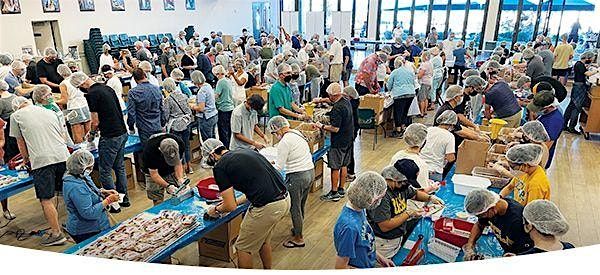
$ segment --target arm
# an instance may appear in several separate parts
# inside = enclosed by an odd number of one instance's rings
[[[254,146],[256,143],[256,142],[247,137],[240,133],[234,133],[234,137],[239,140],[243,142]]]
[[[103,201],[98,203],[94,203],[87,192],[83,190],[83,186],[77,189],[69,198],[73,201],[78,213],[85,219],[88,220],[96,220],[104,213],[104,209],[108,204],[108,200],[104,199]]]
[[[450,154],[446,154],[445,158],[448,163],[454,162],[456,158],[455,159],[455,154],[453,153],[448,153]]]
[[[283,107],[279,107],[278,110],[282,115],[295,118],[295,119],[302,120],[303,116],[302,114],[299,114],[289,110]]]
[[[265,135],[261,129],[258,125],[258,124],[254,126],[254,132],[258,135],[264,140],[266,141],[266,139]]]
[[[429,202],[431,199],[432,195],[430,195],[418,189],[415,195],[415,199],[418,201],[425,202]]]
[[[4,131],[0,131],[0,148],[3,148],[5,144],[5,138]]]
[[[304,110],[298,106],[295,102],[292,102],[291,107],[292,105],[292,108],[295,112],[303,114],[304,112]]]
[[[191,104],[190,106],[194,111],[199,112],[203,112],[205,111],[206,103],[204,102],[199,102],[199,103],[195,105]]]
[[[485,104],[484,114],[485,118],[490,119],[492,118],[492,113],[491,106],[487,104]]]
[[[339,132],[340,128],[339,127],[335,127],[331,125],[322,125],[321,128],[322,130],[330,132],[335,133]]]
[[[554,141],[552,140],[548,140],[550,141],[546,141],[545,143],[547,147],[547,148],[551,148],[554,143]]]
[[[515,187],[516,183],[517,180],[513,178],[510,183],[503,188],[500,192],[499,195],[503,198],[509,196],[513,191]]]
[[[162,178],[159,174],[157,169],[149,169],[150,176],[153,181],[159,185],[166,188],[167,187],[169,186],[168,182]]]
[[[478,221],[472,228],[471,233],[468,240],[467,244],[465,245],[467,248],[474,249],[477,241],[480,237],[482,232],[482,226]]]
[[[387,220],[377,223],[382,232],[388,232],[398,227],[406,222],[410,217],[410,215],[405,211],[395,216],[388,220]]]
[[[25,140],[24,141],[23,137],[16,137],[19,153],[22,155],[24,164],[25,163],[28,163],[29,161],[28,149]]]
[[[229,188],[221,192],[221,195],[223,199],[222,203],[216,206],[216,210],[221,213],[234,211],[237,207],[238,203],[235,197],[235,194],[232,186]]]
[[[97,131],[99,123],[98,113],[96,112],[91,112],[91,131]]]
[[[247,78],[242,78],[244,77],[238,78],[235,73],[231,73],[231,75],[236,83],[241,86],[246,84],[245,83],[247,82]]]
[[[55,101],[56,104],[61,105],[66,105],[68,101],[68,97],[69,97],[66,85],[61,85],[63,84],[59,85],[60,93],[61,96],[59,100]]]
[[[170,76],[167,73],[166,66],[162,61],[161,64],[161,71],[163,75],[164,78],[168,78]]]
[[[136,118],[135,98],[135,94],[130,92],[128,96],[129,96],[129,99],[127,103],[127,124],[130,131],[133,131],[134,129]]]
[[[61,87],[59,85],[49,81],[46,77],[40,77],[39,79],[42,84],[45,84],[53,88],[57,88]]]

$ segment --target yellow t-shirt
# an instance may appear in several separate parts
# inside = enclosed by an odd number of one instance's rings
[[[530,202],[539,199],[543,199],[550,200],[550,184],[544,169],[539,165],[531,175],[525,174],[517,178],[521,181],[514,179],[511,182],[511,184],[514,188],[514,199],[522,205],[525,206]]]
[[[568,57],[573,56],[574,52],[573,47],[569,44],[561,44],[556,47],[554,51],[555,57],[552,69],[564,69],[568,68],[568,63],[570,59],[571,58]]]

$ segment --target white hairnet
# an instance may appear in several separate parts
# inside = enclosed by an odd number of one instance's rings
[[[22,54],[21,57],[21,59],[23,62],[30,61],[33,59],[33,56],[29,54]]]
[[[357,90],[352,86],[347,86],[343,89],[343,93],[344,93],[350,97],[352,99],[358,99],[359,97]]]
[[[27,98],[20,96],[16,96],[11,102],[12,107],[13,111],[15,111],[19,109],[24,105],[27,103],[28,104],[32,103]],[[38,85],[41,86],[43,85]]]
[[[178,68],[176,68],[171,71],[170,76],[172,78],[175,80],[183,80],[185,76],[182,70]]]
[[[539,164],[541,160],[542,156],[542,148],[540,145],[531,143],[529,144],[522,144],[516,145],[512,147],[507,151],[506,156],[507,160],[512,163],[519,164],[526,164],[531,166],[535,166]]]
[[[385,179],[378,173],[371,171],[360,173],[353,182],[348,186],[347,195],[348,199],[353,206],[362,209],[375,207],[378,205],[373,205],[376,199],[381,196],[386,192],[387,186]]]
[[[72,73],[71,69],[65,64],[60,64],[59,66],[58,64],[57,70],[58,74],[65,78],[71,75]]]
[[[289,127],[290,125],[288,121],[285,117],[281,116],[278,115],[271,118],[268,122],[267,127],[270,132],[273,133],[278,131],[285,127]]]
[[[68,174],[75,175],[82,175],[86,168],[94,165],[94,158],[92,154],[88,151],[84,149],[80,149],[73,152],[69,157],[66,162],[66,169]]]
[[[425,143],[427,134],[427,128],[428,127],[423,124],[419,123],[412,123],[405,129],[404,136],[404,140],[407,144],[408,146],[413,147],[421,147]]]
[[[468,76],[464,81],[464,85],[467,87],[483,87],[487,86],[487,82],[482,78],[478,75],[471,75],[473,76]]]
[[[488,64],[488,70],[489,68],[500,69],[501,67],[501,66],[499,62],[495,60],[491,60]]]
[[[534,200],[526,205],[523,210],[523,218],[539,232],[543,234],[555,236],[561,236],[567,233],[569,229],[569,224],[556,205],[552,201],[546,200]]]
[[[462,74],[462,77],[465,78],[469,77],[470,76],[479,76],[480,74],[478,70],[476,69],[467,69],[469,70],[465,70]]]
[[[71,75],[70,82],[74,87],[78,87],[81,85],[89,78],[85,73],[81,72],[76,72]]]
[[[454,125],[457,123],[458,119],[456,113],[450,110],[447,110],[445,111],[437,117],[436,122],[437,124],[444,125]]]
[[[277,70],[278,74],[282,74],[285,71],[289,69],[291,72],[291,67],[290,65],[286,63],[281,63],[283,64],[278,65]]]
[[[390,55],[392,51],[392,49],[390,45],[384,45],[381,50],[384,53],[386,53],[386,55]]]
[[[33,102],[38,103],[40,103],[45,100],[45,99],[47,95],[52,93],[51,89],[49,86],[45,85],[36,85],[33,89],[31,93],[32,98]]]
[[[2,80],[0,80],[0,91],[8,91],[9,87],[8,83],[6,81]]]
[[[405,64],[405,60],[403,56],[397,56],[394,60],[394,66],[395,68],[399,68],[403,66]]]
[[[6,66],[10,65],[12,61],[12,57],[8,54],[6,53],[0,53],[0,65],[4,65]]]
[[[54,48],[48,47],[46,48],[45,48],[44,52],[44,56],[48,57],[49,56],[56,56],[58,54],[56,50]]]
[[[140,68],[145,72],[150,72],[152,71],[152,67],[151,63],[145,60],[141,62],[140,62],[138,66]]]
[[[25,69],[26,67],[25,63],[21,62],[23,61],[18,60],[14,60],[11,64],[11,68],[15,70]]]
[[[446,89],[445,97],[444,100],[447,101],[448,101],[455,98],[456,97],[463,95],[462,87],[458,85],[452,85]]]
[[[204,75],[201,71],[196,71],[198,70],[194,71],[193,71],[190,76],[193,83],[198,84],[204,84],[206,81],[206,79]]]
[[[524,135],[529,139],[532,141],[537,143],[546,142],[550,140],[550,138],[546,130],[541,122],[537,120],[533,120],[526,123],[521,127]]]
[[[478,215],[483,213],[487,211],[492,207],[496,205],[500,198],[499,195],[491,191],[484,189],[475,189],[469,193],[465,198],[464,203],[465,211],[472,215]]]
[[[216,139],[210,138],[212,139],[208,139],[203,142],[201,148],[203,157],[207,157],[217,149],[217,148],[222,147],[225,145],[220,141]]]
[[[109,46],[106,42],[105,44],[103,44],[102,48],[103,52],[109,52],[111,49],[110,44]]]
[[[165,91],[170,92],[175,91],[177,87],[177,85],[174,80],[174,79],[170,77],[168,78],[167,78],[163,81],[162,86]]]
[[[406,181],[407,179],[405,175],[404,175],[400,172],[393,166],[387,166],[382,170],[381,175],[383,178],[397,182]]]
[[[212,68],[212,72],[214,75],[221,74],[225,74],[226,72],[225,68],[221,65],[218,65]]]
[[[522,76],[518,79],[516,84],[517,88],[523,88],[524,84],[528,82],[531,82],[531,78],[529,76],[523,75],[525,76]]]
[[[332,95],[337,95],[342,94],[342,89],[340,84],[338,83],[331,83],[327,88],[326,90],[327,94]]]

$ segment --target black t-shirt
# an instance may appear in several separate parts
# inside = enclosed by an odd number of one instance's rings
[[[385,239],[395,239],[403,236],[406,232],[406,222],[396,228],[386,232],[382,231],[379,226],[378,223],[388,220],[406,211],[407,207],[407,199],[411,199],[414,198],[417,192],[412,186],[408,186],[407,188],[402,190],[398,189],[393,189],[388,188],[385,195],[380,204],[377,208],[371,210],[367,210],[367,218],[370,225],[372,226],[375,236]]]
[[[352,143],[354,138],[353,135],[354,130],[353,115],[352,107],[349,101],[344,97],[333,104],[333,107],[329,114],[330,118],[331,125],[339,129],[338,133],[331,133],[331,148],[345,148],[349,147]]]
[[[223,191],[232,187],[246,195],[247,199],[256,207],[260,207],[275,201],[287,192],[282,176],[265,157],[253,150],[247,149],[241,149],[233,151],[229,151],[218,161],[213,169],[213,175],[220,190]]]
[[[63,60],[57,59],[51,63],[48,63],[43,59],[36,64],[38,82],[40,78],[45,78],[49,81],[58,85],[65,79],[57,73],[57,69],[58,65],[63,64]],[[57,86],[56,88],[52,87],[52,93],[60,93],[60,90]]]
[[[171,56],[169,55],[171,54],[165,53],[164,52],[160,55],[159,59],[159,63],[161,66],[164,65],[166,69],[166,74],[169,75],[170,75],[171,71],[174,69],[170,61]]]
[[[541,253],[548,252],[546,251],[536,247],[534,247],[532,248],[519,254],[520,255],[525,255]],[[563,246],[563,250],[575,248],[571,243],[561,241],[561,243]]]
[[[247,81],[245,85],[246,90],[247,89],[253,87],[257,85],[257,82],[255,76],[252,74],[248,73],[247,75],[248,75]]]
[[[586,79],[585,72],[587,72],[587,68],[586,68],[584,63],[580,61],[577,61],[574,66],[574,82],[585,83],[586,83],[587,80]]]
[[[37,66],[36,62],[32,61],[28,64],[28,65],[26,69],[26,74],[25,78],[30,81],[31,81],[31,84],[40,84],[39,78],[37,74]]]
[[[181,59],[181,67],[190,66],[196,65],[195,64],[194,60],[187,55],[183,55],[183,56]],[[190,79],[190,75],[192,70],[182,68],[182,72],[184,73],[184,78],[186,79]]]
[[[519,254],[533,248],[533,242],[524,230],[523,221],[523,206],[509,197],[504,199],[508,204],[508,205],[505,215],[497,215],[490,219],[479,219],[478,223],[481,229],[489,225],[496,238],[502,247],[505,253],[510,253]]]
[[[344,46],[343,49],[343,59],[345,62],[345,58],[348,57],[349,59],[349,61],[346,67],[350,69],[353,68],[352,56],[350,50],[348,46]]]
[[[405,51],[409,51],[408,50],[404,44],[400,45],[399,47],[395,44],[391,46],[391,50],[392,49],[390,56],[392,56],[400,54],[400,55],[404,53]],[[389,65],[390,70],[394,70],[395,68],[394,64],[395,60],[396,59],[393,59],[389,61]]]
[[[177,142],[179,149],[179,155],[182,159],[184,152],[184,145],[182,140],[177,136],[168,133],[164,133],[153,137],[148,140],[144,148],[143,152],[144,170],[147,172],[148,169],[154,169],[158,170],[159,175],[163,177],[174,173],[174,167],[167,164],[162,154],[159,149],[161,141],[167,138],[172,138]]]
[[[89,88],[86,97],[90,112],[94,112],[98,113],[100,135],[103,137],[110,138],[120,136],[126,133],[127,131],[123,117],[123,114],[118,99],[114,90],[104,84],[96,83]]]
[[[453,111],[458,114],[459,112],[455,111],[457,110],[451,106],[448,102],[444,102],[438,109],[434,117],[434,126],[438,126],[439,124],[436,122],[438,117],[445,111],[449,110]],[[459,121],[457,119],[457,123],[455,125],[453,130],[452,131],[453,133],[458,131],[462,130],[462,128]]]

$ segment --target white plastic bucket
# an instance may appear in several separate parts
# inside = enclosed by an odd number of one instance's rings
[[[491,185],[491,181],[489,179],[481,177],[461,174],[455,174],[452,178],[454,185],[454,193],[460,195],[466,196],[470,192],[476,189],[487,189]]]

